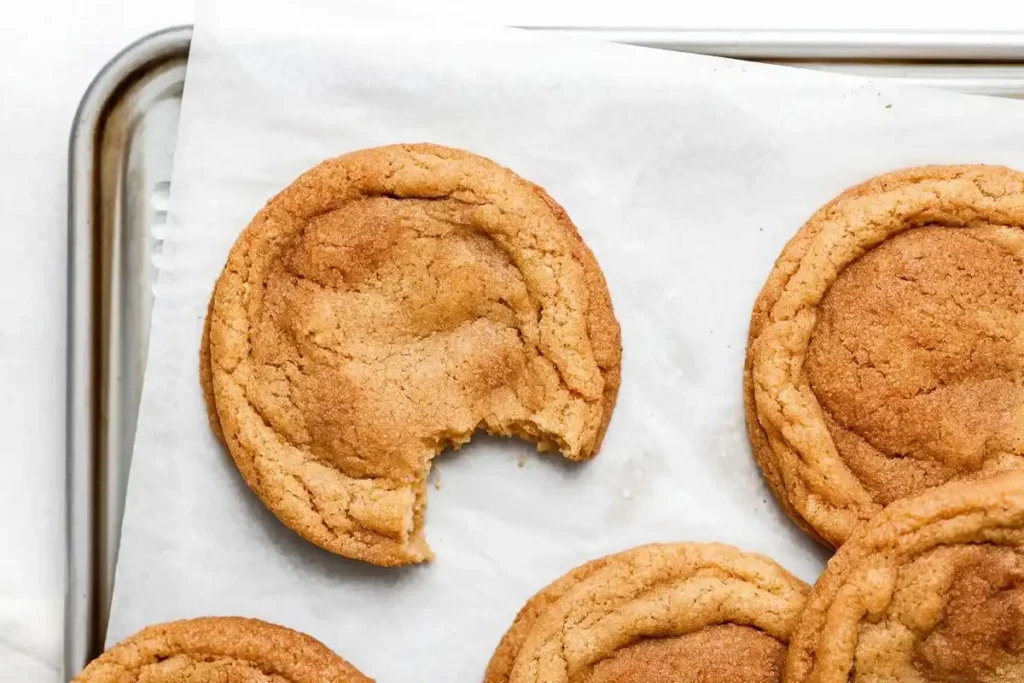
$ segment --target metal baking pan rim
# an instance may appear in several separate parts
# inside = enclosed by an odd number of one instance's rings
[[[87,638],[82,637],[93,629],[93,599],[96,577],[94,538],[96,518],[97,483],[95,458],[99,448],[95,406],[98,401],[99,376],[96,355],[100,322],[96,319],[99,303],[96,232],[97,180],[96,154],[98,137],[106,114],[135,76],[156,64],[187,52],[192,32],[191,26],[177,26],[143,37],[126,47],[105,65],[87,88],[72,122],[69,145],[68,186],[68,247],[66,421],[67,429],[65,447],[66,540],[63,680],[69,679],[86,661]]]
[[[817,30],[753,29],[746,30],[621,27],[596,28],[560,26],[529,26],[520,28],[555,35],[585,35],[611,42],[678,50],[723,57],[772,61],[925,61],[937,63],[976,62],[993,63],[1024,63],[1024,32],[1010,31]],[[183,25],[143,37],[127,48],[115,60],[136,48],[149,46],[152,42],[168,40],[179,47],[191,41],[192,25]]]
[[[942,63],[959,62],[1024,63],[1024,33],[1005,31],[949,31],[809,30],[753,29],[749,30],[645,28],[582,28],[537,26],[530,29],[555,34],[587,35],[609,41],[652,47],[666,48],[724,57],[773,61],[925,61]]]

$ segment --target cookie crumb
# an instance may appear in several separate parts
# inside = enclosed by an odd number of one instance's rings
[[[517,463],[517,467],[520,468],[524,468],[526,464],[527,460],[524,456],[522,456],[518,458]]]

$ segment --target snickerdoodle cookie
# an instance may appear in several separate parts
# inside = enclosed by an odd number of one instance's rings
[[[855,527],[892,502],[946,482],[1022,466],[1024,451],[1024,174],[999,166],[934,166],[893,172],[852,188],[818,211],[785,247],[755,305],[751,323],[745,378],[748,429],[756,457],[775,495],[797,523],[834,546],[842,545]]]
[[[485,675],[485,683],[704,683],[777,683],[781,680],[789,637],[810,588],[769,559],[720,544],[676,543],[643,546],[582,565],[543,589],[524,606],[495,652]]]
[[[603,274],[564,210],[541,189],[488,159],[455,149],[419,143],[362,150],[329,160],[302,175],[263,208],[236,241],[215,289],[209,327],[210,402],[230,453],[249,486],[284,523],[311,541],[335,553],[381,565],[415,564],[432,557],[423,533],[426,483],[430,460],[447,447],[465,444],[475,430],[522,437],[576,461],[596,455],[613,410],[619,384],[621,339]]]
[[[1024,681],[1024,472],[1015,471],[977,480],[951,483],[894,503],[858,530],[839,550],[814,588],[791,640],[785,683],[866,683],[900,681],[948,682],[975,681],[980,683]]]
[[[116,645],[92,662],[74,679],[73,683],[373,683],[368,678],[315,639],[287,628],[252,619],[233,617],[206,617],[151,626]]]

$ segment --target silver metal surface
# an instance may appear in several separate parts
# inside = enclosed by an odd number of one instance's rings
[[[1024,53],[1024,34],[1011,32],[864,31],[776,30],[733,30],[619,29],[612,28],[588,29],[553,27],[532,27],[549,33],[585,34],[608,41],[719,56],[769,62],[812,60],[876,61],[883,60],[923,61],[1020,62]]]
[[[64,680],[74,675],[101,650],[106,625],[130,458],[148,341],[153,273],[152,257],[158,246],[154,231],[164,217],[184,74],[191,30],[185,27],[159,33],[137,42],[115,57],[98,75],[85,94],[73,124],[69,157],[67,459],[67,590],[66,594]]]
[[[68,581],[66,612],[65,680],[76,673],[103,645],[148,342],[155,264],[165,223],[172,161],[191,27],[179,27],[145,37],[114,58],[96,78],[85,95],[73,125],[70,150],[67,459]],[[584,30],[593,37],[648,46],[865,75],[980,94],[1024,98],[1024,36],[1004,34],[757,32],[610,30]],[[581,33],[570,29],[540,29],[544,31]]]

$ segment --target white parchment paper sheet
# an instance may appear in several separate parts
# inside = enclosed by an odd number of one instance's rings
[[[257,616],[308,632],[382,682],[478,681],[494,647],[525,598],[571,567],[596,556],[652,540],[720,540],[768,554],[808,581],[814,581],[826,555],[791,524],[772,500],[750,455],[743,421],[741,375],[750,308],[781,247],[815,209],[851,184],[894,168],[925,163],[988,162],[1024,167],[1023,109],[1019,103],[917,90],[828,75],[584,41],[561,43],[521,32],[375,22],[348,17],[328,4],[237,1],[211,3],[200,16],[190,62],[144,394],[108,640],[113,643],[149,623],[212,613]],[[427,531],[437,562],[408,569],[379,569],[329,555],[284,528],[250,492],[209,431],[196,374],[201,324],[214,280],[237,234],[265,201],[302,171],[329,156],[368,146],[415,140],[454,145],[491,157],[545,188],[567,209],[604,269],[623,332],[623,385],[604,448],[592,463],[572,466],[518,442],[481,437],[459,452],[438,457],[441,488],[430,491]]]

